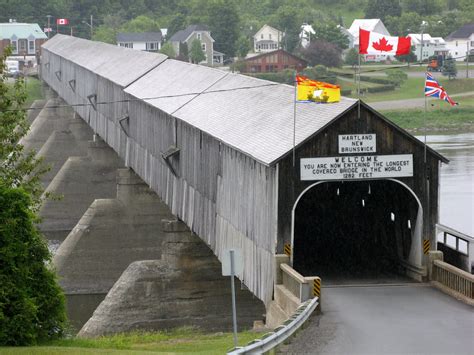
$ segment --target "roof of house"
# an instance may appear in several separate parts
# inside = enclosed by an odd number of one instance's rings
[[[282,49],[279,49],[268,52],[258,53],[259,54],[250,57],[246,57],[243,61],[250,61],[263,57],[272,55],[276,53],[282,53],[292,57],[302,62],[307,63],[307,61]]]
[[[446,38],[447,40],[456,39],[466,39],[470,37],[474,32],[474,23],[470,23],[463,26],[457,30],[453,32]]]
[[[41,46],[46,50],[61,56],[66,59],[80,66],[96,73],[121,86],[126,86],[168,58],[166,55],[155,53],[145,52],[122,48],[117,46],[64,35],[57,34]]]
[[[368,31],[373,31],[379,23],[383,25],[384,29],[385,27],[380,19],[354,19],[354,20],[349,29],[348,30],[354,37],[358,38],[359,34],[359,28],[361,28]],[[388,30],[387,33],[385,34],[388,34]]]
[[[24,39],[28,38],[32,36],[36,39],[47,39],[46,35],[41,29],[38,24],[20,23],[12,22],[14,23],[0,23],[0,39],[9,39],[15,36],[20,39]]]
[[[138,32],[136,33],[118,33],[116,37],[118,43],[119,42],[160,42],[162,38],[162,33],[160,32]]]
[[[186,29],[176,32],[169,40],[169,41],[176,42],[181,42],[186,41],[193,32],[198,31],[202,31],[209,32],[209,28],[205,25],[201,25],[199,24],[197,25],[191,25],[186,28]]]

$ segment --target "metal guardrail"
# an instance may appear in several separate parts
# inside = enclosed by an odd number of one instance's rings
[[[468,298],[469,299],[474,300],[474,276],[469,273],[455,267],[447,263],[440,260],[434,260],[433,263],[432,282],[433,281],[437,282],[454,291]]]
[[[443,237],[440,241],[437,237],[437,242],[441,243],[450,248],[458,252],[469,256],[470,252],[469,251],[469,247],[471,243],[474,244],[474,238],[464,233],[455,230],[447,226],[440,224],[436,224],[436,235],[438,236],[439,233],[443,233]]]
[[[289,319],[282,325],[278,327],[272,332],[266,334],[260,339],[254,340],[244,347],[238,347],[230,350],[227,354],[231,355],[244,354],[263,354],[275,348],[286,340],[296,331],[300,328],[313,312],[317,308],[319,299],[316,297],[303,303]]]

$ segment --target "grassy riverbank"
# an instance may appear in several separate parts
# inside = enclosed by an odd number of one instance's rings
[[[181,328],[168,332],[130,333],[104,337],[93,339],[83,339],[75,338],[59,340],[41,346],[27,347],[0,347],[0,354],[11,355],[23,354],[34,355],[65,354],[91,354],[95,353],[102,354],[133,354],[166,353],[225,354],[229,349],[233,347],[233,337],[232,333],[222,333],[206,334],[195,329],[191,328]],[[238,333],[239,344],[242,346],[254,339],[258,338],[263,334],[247,331]]]
[[[426,125],[426,129],[431,132],[436,131],[465,131],[474,132],[474,106],[464,106],[462,107],[447,107],[443,109],[429,110],[426,114],[426,119],[424,110],[420,110],[388,111],[382,112],[385,116],[401,127],[411,131],[422,131]]]

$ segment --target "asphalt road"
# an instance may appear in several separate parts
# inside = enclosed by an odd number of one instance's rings
[[[407,284],[392,286],[381,286],[330,287],[323,289],[322,304],[322,314],[312,317],[308,326],[297,334],[291,343],[280,351],[284,354],[474,354],[474,308],[466,305],[425,284]]]

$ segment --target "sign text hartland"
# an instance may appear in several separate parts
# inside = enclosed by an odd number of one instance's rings
[[[376,153],[376,134],[349,134],[347,135],[338,135],[338,145],[340,154],[369,153]]]
[[[413,156],[410,154],[402,155],[386,155],[354,156],[326,157],[318,158],[302,158],[300,162],[301,166],[301,180],[330,180],[353,179],[387,178],[390,177],[408,177],[413,176]]]

